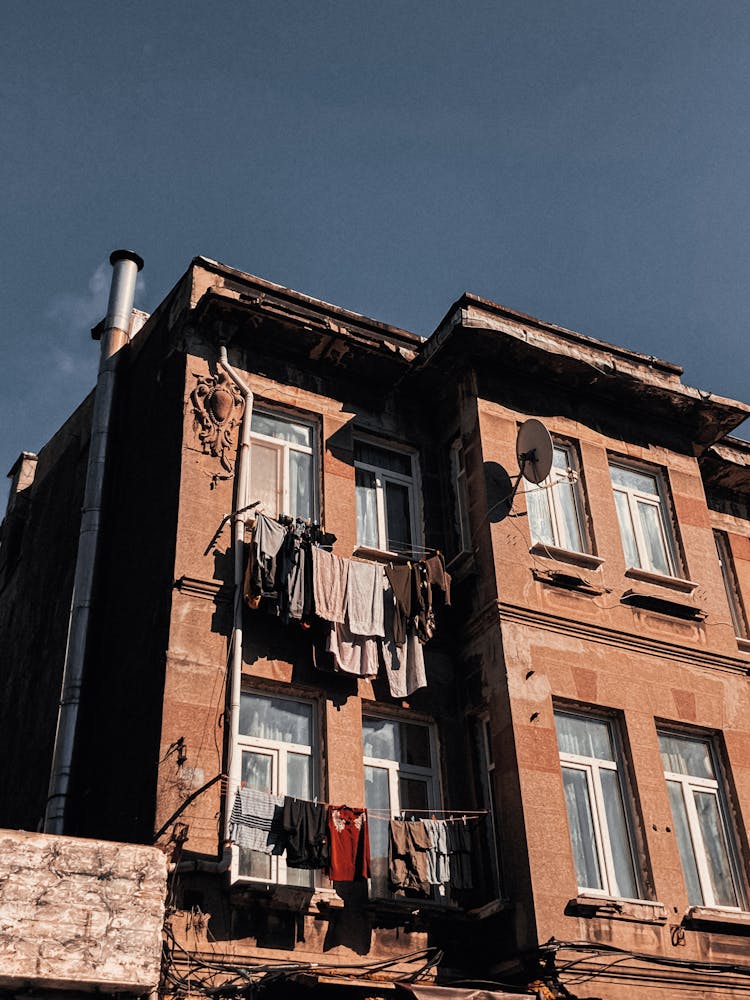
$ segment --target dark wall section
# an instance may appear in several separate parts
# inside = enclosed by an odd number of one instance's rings
[[[22,504],[16,506],[16,523],[6,522],[0,530],[0,549],[13,546],[12,559],[4,561],[0,581],[0,671],[2,675],[0,703],[0,759],[4,762],[0,788],[0,826],[36,830],[44,815],[60,693],[87,462],[93,396],[89,396],[40,452],[33,483],[24,491]]]
[[[68,823],[70,834],[149,843],[153,832],[158,757],[164,677],[173,576],[182,438],[184,355],[168,352],[166,329],[157,327],[135,358],[126,358],[120,376],[107,477],[103,532],[92,629],[88,649]]]

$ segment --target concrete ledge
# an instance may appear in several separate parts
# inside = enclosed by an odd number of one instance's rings
[[[158,848],[0,829],[0,989],[49,989],[143,994],[156,988],[159,983],[167,872],[166,858]]]

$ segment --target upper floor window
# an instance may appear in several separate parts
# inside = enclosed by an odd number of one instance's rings
[[[658,738],[673,815],[677,839],[690,905],[741,908],[742,900],[739,875],[723,791],[716,777],[715,757],[710,740],[661,731]]]
[[[307,519],[317,517],[317,498],[314,479],[316,464],[314,427],[310,424],[264,411],[253,410],[251,424],[251,448],[250,491],[252,499],[262,501],[264,512],[273,517],[283,514]]]
[[[467,482],[463,451],[460,441],[455,441],[450,449],[451,477],[453,487],[455,506],[455,526],[459,553],[472,551]]]
[[[417,818],[427,818],[430,809],[438,809],[439,799],[434,763],[436,757],[432,730],[427,724],[372,717],[363,717],[363,747],[365,778],[365,805],[373,814],[370,819],[371,887],[373,897],[388,894],[388,816],[397,817],[402,811],[417,810]]]
[[[639,897],[639,882],[633,853],[630,823],[621,777],[621,766],[612,722],[604,718],[555,712],[555,720],[568,820],[579,889],[612,897],[635,899]]]
[[[410,552],[418,536],[416,498],[416,456],[409,452],[387,448],[361,439],[354,439],[354,454],[358,545],[385,551]]]
[[[663,482],[659,474],[637,467],[610,462],[610,471],[620,531],[628,568],[636,568],[668,576],[677,576],[674,539],[669,517]]]
[[[238,744],[239,755],[238,774],[231,776],[234,787],[253,789],[277,796],[287,795],[310,801],[316,793],[316,760],[314,707],[311,703],[263,694],[243,692],[241,696]],[[293,885],[312,886],[312,872],[305,870],[287,868],[283,856],[275,856],[239,846],[236,872],[239,877]]]
[[[746,614],[740,593],[732,560],[728,538],[723,532],[714,530],[714,538],[733,625],[736,638],[748,639],[748,628]]]
[[[578,475],[578,464],[573,446],[558,443],[554,445],[552,469],[547,479],[537,487],[528,487],[526,497],[532,543],[542,543],[572,552],[585,552],[587,547],[583,525],[583,506]]]

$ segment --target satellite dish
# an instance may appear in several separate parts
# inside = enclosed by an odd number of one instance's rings
[[[516,450],[520,473],[528,481],[538,485],[546,479],[551,470],[553,458],[553,445],[551,437],[543,423],[533,418],[525,421],[519,429],[517,437]]]

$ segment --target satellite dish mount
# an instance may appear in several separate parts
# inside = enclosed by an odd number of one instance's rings
[[[519,429],[516,444],[516,452],[519,469],[519,474],[514,484],[510,499],[511,508],[522,478],[533,484],[538,485],[546,479],[551,471],[553,458],[553,445],[551,437],[547,429],[541,421],[533,418],[525,421]]]

